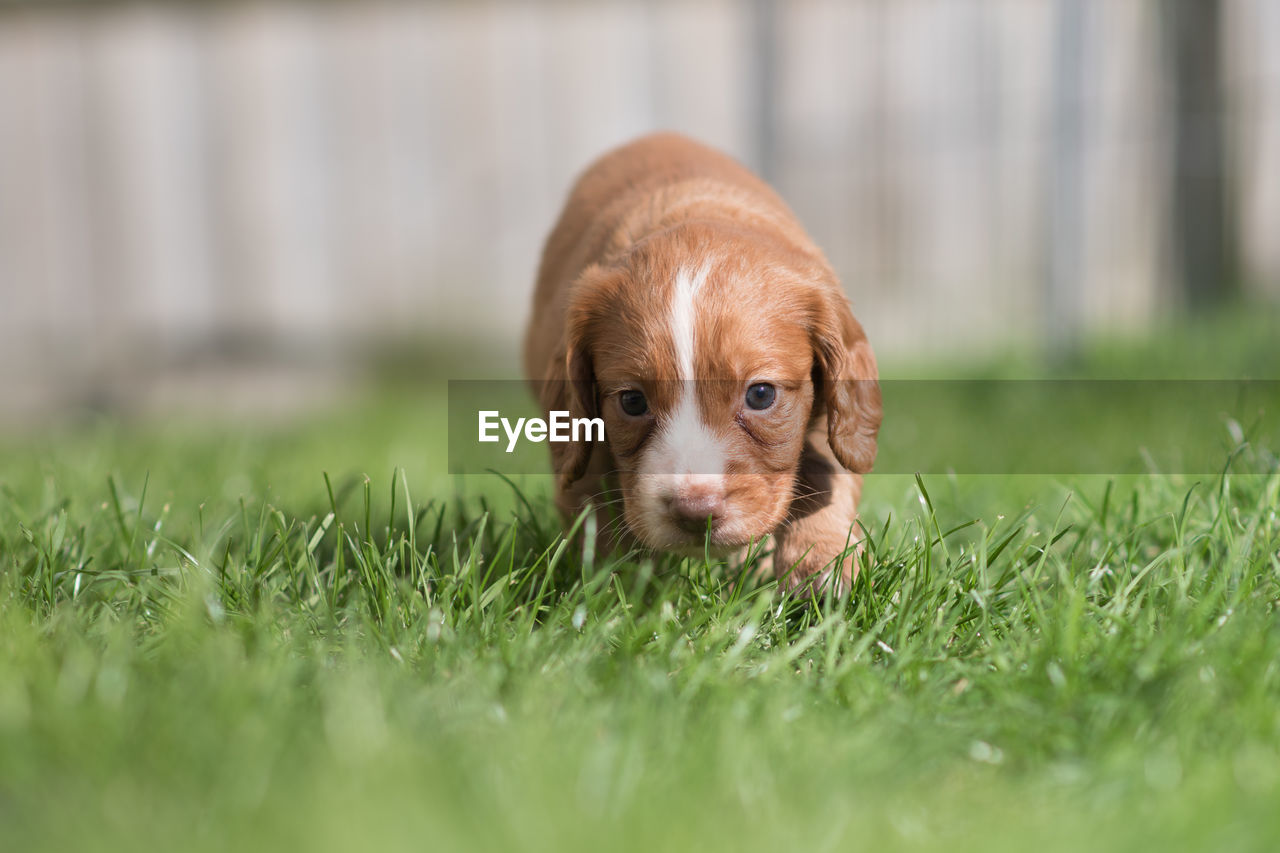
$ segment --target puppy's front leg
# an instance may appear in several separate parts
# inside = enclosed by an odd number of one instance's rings
[[[775,534],[773,570],[787,589],[806,587],[811,593],[824,591],[833,571],[839,573],[838,589],[848,590],[857,571],[856,555],[861,551],[862,532],[855,524],[863,477],[845,470],[830,451],[824,427],[809,432],[797,476],[796,495],[786,520]]]

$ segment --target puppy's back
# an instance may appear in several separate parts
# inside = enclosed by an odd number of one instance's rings
[[[563,353],[563,325],[570,285],[586,267],[626,252],[644,237],[687,218],[715,218],[743,225],[762,224],[803,251],[817,252],[783,201],[762,181],[729,156],[673,132],[648,135],[604,154],[578,178],[543,252],[525,345],[526,376],[534,380],[543,378],[549,360]]]

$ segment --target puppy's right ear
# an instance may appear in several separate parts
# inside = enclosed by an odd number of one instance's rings
[[[596,325],[604,310],[604,295],[608,288],[609,273],[598,265],[592,265],[582,272],[571,288],[565,328],[565,349],[562,357],[552,357],[543,387],[541,400],[544,411],[568,411],[572,419],[600,417],[594,371],[593,352]],[[553,465],[562,488],[567,488],[584,476],[592,455],[593,445],[584,441],[550,443]]]

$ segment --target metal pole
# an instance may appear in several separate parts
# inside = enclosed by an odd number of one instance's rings
[[[1047,274],[1045,279],[1044,320],[1045,341],[1050,357],[1056,359],[1068,357],[1076,346],[1082,317],[1084,233],[1084,116],[1083,101],[1087,0],[1056,0],[1053,61],[1052,134],[1048,208]]]
[[[771,182],[777,178],[777,35],[778,9],[776,0],[751,0],[751,55],[749,59],[752,71],[751,75],[755,148],[755,169],[762,178]]]

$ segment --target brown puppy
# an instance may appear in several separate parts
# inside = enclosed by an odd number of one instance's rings
[[[847,586],[856,568],[852,547],[860,538],[854,525],[862,475],[872,467],[882,411],[874,355],[829,265],[781,199],[764,183],[729,157],[677,135],[659,133],[606,153],[579,178],[544,251],[525,346],[526,376],[536,384],[544,411],[567,410],[574,417],[602,417],[606,441],[551,444],[558,507],[570,517],[593,502],[609,546],[638,543],[647,548],[700,554],[706,545],[724,554],[773,537],[773,571],[790,586],[819,583],[835,570]]]

